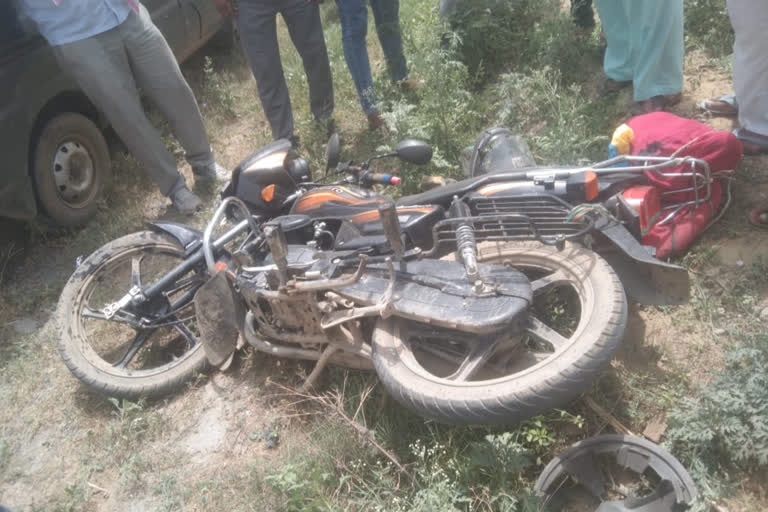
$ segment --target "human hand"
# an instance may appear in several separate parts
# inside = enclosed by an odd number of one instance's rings
[[[233,0],[213,0],[219,13],[224,17],[230,17],[238,15],[238,10],[236,2]]]

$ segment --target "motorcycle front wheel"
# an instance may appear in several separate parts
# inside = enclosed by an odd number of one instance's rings
[[[376,371],[383,384],[399,402],[418,413],[446,423],[475,424],[501,424],[518,422],[564,404],[586,390],[610,361],[624,334],[627,318],[627,303],[623,287],[611,267],[597,254],[580,246],[569,244],[563,251],[539,244],[506,244],[484,243],[478,247],[481,262],[507,265],[524,272],[531,281],[534,292],[527,328],[523,333],[502,333],[492,336],[475,335],[427,325],[394,317],[378,320],[373,335],[373,360]]]
[[[142,396],[155,397],[176,389],[203,369],[206,363],[204,350],[198,339],[192,297],[196,289],[206,281],[205,271],[201,265],[168,285],[162,294],[139,308],[127,307],[108,319],[103,308],[121,299],[135,284],[146,285],[155,282],[184,260],[184,250],[175,240],[165,235],[148,231],[131,234],[113,241],[99,249],[80,264],[62,291],[58,307],[58,351],[71,372],[89,387],[110,396],[135,399]]]

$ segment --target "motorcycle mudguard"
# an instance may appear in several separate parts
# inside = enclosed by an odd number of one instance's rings
[[[168,234],[175,238],[187,253],[193,248],[197,248],[197,243],[203,239],[203,232],[179,223],[163,221],[156,221],[148,223],[154,230],[163,232]]]
[[[687,303],[689,298],[690,290],[689,273],[684,267],[660,261],[651,255],[632,235],[623,225],[613,220],[602,218],[595,223],[595,228],[610,241],[615,250],[602,250],[598,253],[610,264],[619,277],[628,296],[637,303],[650,305],[677,305]]]
[[[246,307],[241,296],[234,290],[225,270],[218,272],[197,290],[194,298],[197,322],[201,340],[208,361],[215,366],[220,366],[227,362],[236,349],[238,337],[245,318]]]

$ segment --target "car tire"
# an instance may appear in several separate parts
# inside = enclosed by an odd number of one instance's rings
[[[56,116],[45,124],[35,145],[31,163],[31,171],[40,205],[45,214],[56,224],[64,226],[75,226],[82,225],[95,214],[99,203],[111,184],[112,178],[111,160],[108,147],[101,130],[88,118],[78,113],[64,113]]]

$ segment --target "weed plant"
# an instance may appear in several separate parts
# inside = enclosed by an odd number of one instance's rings
[[[728,15],[726,0],[685,0],[685,27],[686,47],[691,48],[697,48],[705,50],[709,55],[716,58],[732,54],[734,38],[733,30]]]

